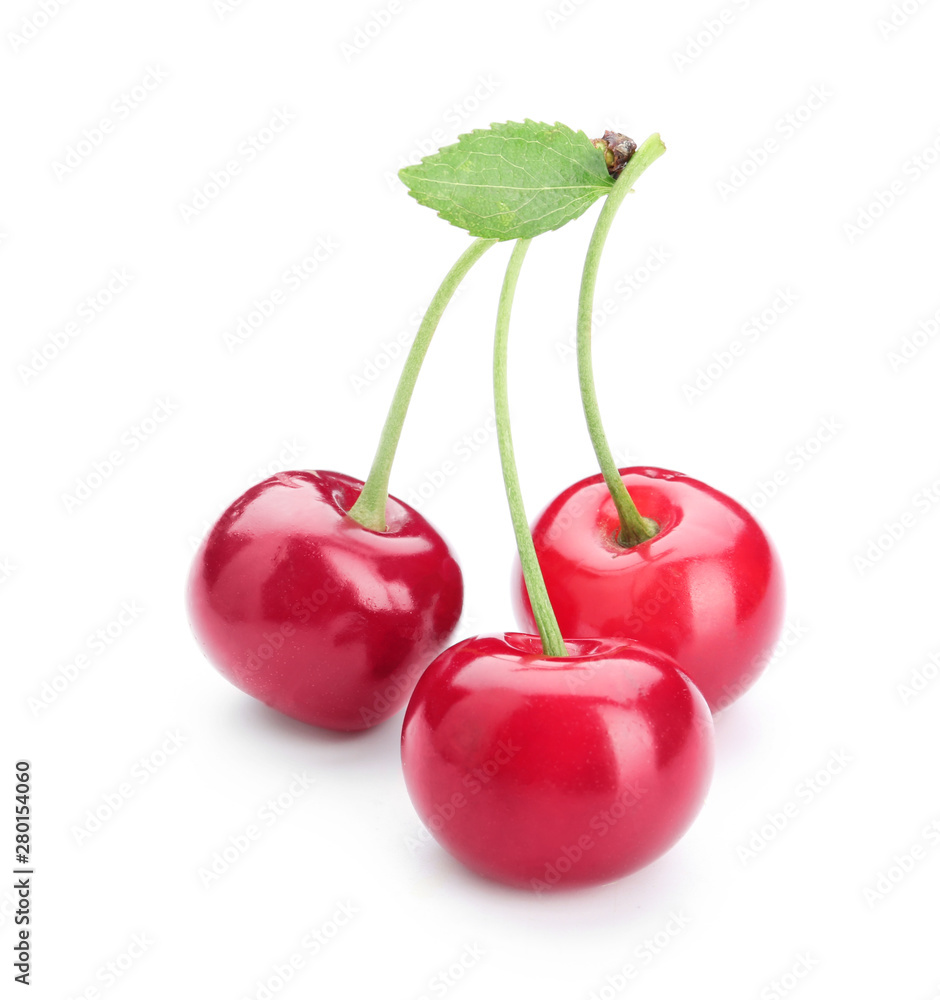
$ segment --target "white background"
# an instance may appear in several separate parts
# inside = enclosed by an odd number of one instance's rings
[[[0,530],[5,794],[13,800],[13,761],[27,756],[35,769],[35,996],[258,998],[294,955],[303,966],[273,996],[617,997],[940,997],[936,943],[940,850],[926,828],[940,818],[937,541],[938,216],[940,177],[937,47],[940,4],[910,0],[891,27],[892,2],[539,2],[405,0],[378,33],[357,34],[383,2],[72,0],[49,18],[35,0],[7,0],[0,25],[0,233],[3,459]],[[641,180],[616,221],[597,288],[610,307],[595,336],[599,395],[619,459],[683,470],[753,505],[783,554],[789,583],[788,643],[752,692],[717,719],[718,770],[704,811],[680,845],[635,877],[598,889],[539,898],[479,881],[424,838],[401,781],[399,718],[356,738],[317,731],[276,715],[227,684],[199,654],[184,617],[183,587],[193,549],[205,527],[248,485],[277,469],[319,467],[365,476],[397,373],[383,345],[414,334],[415,318],[469,238],[405,196],[395,170],[467,129],[526,117],[664,138],[670,151]],[[495,248],[474,271],[440,327],[408,418],[391,488],[405,499],[450,458],[458,470],[421,508],[452,543],[464,567],[468,602],[460,635],[513,629],[508,583],[513,547],[489,417],[491,329],[508,247]],[[580,414],[573,359],[564,353],[594,209],[531,247],[518,291],[511,354],[514,431],[529,514],[595,466]],[[229,351],[223,338],[321,238],[339,247],[245,342]],[[201,212],[185,221],[180,209],[280,109],[294,120]],[[254,822],[265,834],[208,887],[198,873]],[[64,499],[116,447],[123,463],[78,507]],[[741,330],[781,289],[796,299],[755,341]],[[54,167],[106,116],[115,128],[67,173]],[[126,601],[141,610],[100,653],[88,641]],[[127,435],[165,399],[174,413],[132,450]],[[3,976],[12,978],[11,891],[1,888]],[[133,794],[89,837],[80,828],[125,783]],[[120,116],[112,108],[154,68],[167,78]],[[90,311],[115,269],[132,277],[107,306]],[[738,339],[747,345],[727,368],[706,369]],[[12,869],[12,818],[6,811],[1,860]],[[265,803],[280,796],[290,807],[269,827]],[[84,652],[89,664],[63,687],[63,673]],[[41,372],[26,371],[43,347],[53,356]],[[42,691],[58,677],[54,700],[36,709]],[[161,749],[173,732],[183,744],[168,758]],[[73,322],[65,349],[48,346]],[[482,441],[469,459],[461,441]]]

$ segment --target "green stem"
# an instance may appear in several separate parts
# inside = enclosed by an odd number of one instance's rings
[[[402,428],[421,366],[436,328],[447,306],[460,283],[472,267],[488,249],[496,243],[496,239],[477,239],[461,256],[447,274],[434,296],[422,320],[408,355],[385,422],[375,456],[369,474],[359,497],[348,512],[349,516],[368,529],[382,532],[386,530],[386,511],[390,474]]]
[[[665,152],[665,147],[659,135],[654,133],[635,152],[614,184],[602,208],[590,241],[583,269],[577,317],[577,354],[581,397],[588,429],[601,471],[620,518],[619,544],[629,548],[653,537],[658,529],[656,523],[640,515],[622,480],[604,431],[598,404],[593,372],[591,345],[593,304],[598,270],[605,242],[615,215],[633,184],[651,163]]]
[[[563,657],[568,655],[544,582],[523,504],[510,427],[507,368],[507,352],[508,334],[513,300],[520,270],[531,239],[518,239],[515,245],[507,267],[498,305],[494,349],[494,396],[498,443],[504,483],[523,574],[532,609],[546,656]]]

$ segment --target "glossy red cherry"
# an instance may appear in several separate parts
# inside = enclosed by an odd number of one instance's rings
[[[222,514],[197,552],[189,581],[188,600],[192,627],[209,660],[237,687],[291,717],[335,730],[366,729],[395,712],[405,701],[421,671],[447,641],[460,617],[463,593],[462,574],[446,543],[418,512],[389,496],[386,532],[370,531],[346,515],[364,486],[361,480],[328,471],[294,471],[277,474],[250,488]]]
[[[600,474],[575,483],[552,501],[533,526],[533,537],[547,587],[563,636],[583,637],[604,636],[627,637],[671,655],[706,698],[713,712],[731,703],[755,681],[766,664],[779,635],[784,611],[783,571],[774,546],[751,514],[733,499],[689,476],[656,468],[627,468],[618,470],[640,514],[657,522],[660,530],[653,538],[629,549],[618,544],[619,517]],[[526,627],[534,620],[519,571],[513,590],[519,621]]]
[[[444,651],[424,672],[407,707],[402,736],[402,758],[406,785],[419,816],[441,845],[472,870],[498,881],[535,890],[600,883],[617,879],[651,862],[674,844],[691,823],[704,799],[714,763],[711,713],[701,695],[668,657],[625,640],[566,640],[569,657],[545,657],[539,636],[509,633],[469,638]]]

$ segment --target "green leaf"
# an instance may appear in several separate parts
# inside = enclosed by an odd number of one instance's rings
[[[436,210],[440,217],[478,237],[506,240],[529,238],[559,228],[582,214],[596,200],[609,192],[614,181],[609,175],[603,155],[583,132],[576,132],[559,122],[553,125],[527,120],[522,123],[500,123],[459,136],[456,143],[422,159],[419,164],[402,168],[398,174],[418,203]]]

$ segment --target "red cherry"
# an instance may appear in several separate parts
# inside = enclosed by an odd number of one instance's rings
[[[600,474],[572,485],[551,502],[533,527],[535,547],[563,636],[625,636],[671,655],[706,698],[713,712],[731,703],[753,683],[764,668],[781,630],[784,608],[783,570],[774,546],[751,514],[733,499],[689,476],[656,468],[624,468],[619,472],[640,513],[659,524],[658,535],[629,549],[618,544],[619,517]],[[513,589],[518,619],[528,627],[534,622],[519,570]]]
[[[545,657],[539,636],[508,633],[469,638],[444,651],[423,673],[406,710],[402,738],[402,759],[407,789],[422,820],[444,848],[473,871],[502,882],[539,891],[559,885],[572,886],[609,882],[648,864],[675,843],[691,823],[703,801],[713,769],[713,732],[711,716],[704,699],[669,657],[625,640],[567,640],[568,657]]]
[[[386,532],[370,531],[346,515],[364,486],[361,480],[328,471],[294,471],[277,474],[250,488],[222,514],[197,552],[189,580],[188,603],[193,630],[212,664],[237,687],[283,713],[304,722],[339,730],[364,730],[394,713],[405,701],[422,669],[445,644],[460,618],[463,590],[461,571],[444,540],[417,511],[389,496]]]

